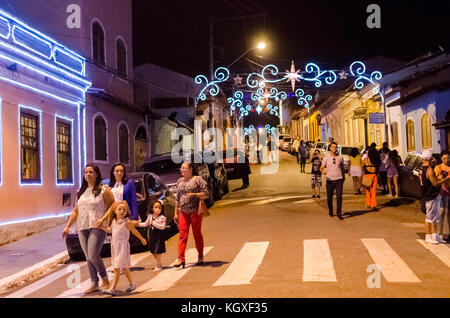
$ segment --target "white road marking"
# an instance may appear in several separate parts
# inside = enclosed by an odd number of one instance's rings
[[[55,297],[56,298],[79,298],[84,296],[84,291],[88,289],[89,288],[91,283],[90,279],[83,281],[78,287],[71,289],[69,289],[61,294]],[[132,267],[144,259],[150,256],[151,255],[147,252],[143,252],[145,253],[136,254],[132,254],[131,257],[131,265]],[[111,266],[107,268],[107,272],[108,278],[110,281],[110,283],[112,283],[113,275],[112,271],[112,267]],[[101,279],[99,283],[101,286]]]
[[[417,241],[427,249],[430,251],[444,263],[449,267],[450,267],[450,248],[448,245],[442,244],[437,245],[425,243],[424,240],[418,239]]]
[[[389,282],[420,283],[421,281],[400,257],[389,245],[383,238],[366,238],[365,239],[361,239],[367,250],[385,278]]]
[[[334,268],[333,261],[327,239],[316,239],[312,240],[304,240],[303,244],[304,248],[304,256],[303,279],[304,282],[337,282],[336,274]]]
[[[244,244],[244,245],[238,254],[222,276],[212,285],[215,286],[239,285],[250,284],[259,267],[262,262],[269,244],[269,242],[249,242]]]
[[[62,277],[71,274],[67,272],[67,267],[64,268],[52,274],[29,285],[12,294],[11,294],[4,298],[22,298],[39,290],[49,285],[58,279]]]
[[[278,201],[290,199],[305,198],[309,198],[312,196],[308,195],[304,196],[295,196],[277,197],[273,198],[259,201],[248,204],[248,205],[255,206],[262,205]]]
[[[243,199],[231,200],[222,200],[216,203],[215,203],[213,207],[219,207],[236,203],[248,201],[252,201],[266,199],[270,197],[264,196],[266,197],[252,198]]]
[[[194,265],[191,259],[195,259],[195,263],[198,254],[196,249],[189,249],[186,251],[186,267],[183,269],[173,267],[168,269],[165,269],[157,274],[157,275],[142,285],[137,288],[136,292],[162,291],[166,290],[170,288],[175,285],[177,281],[178,281],[192,269]],[[206,255],[213,247],[204,247],[204,255]],[[172,266],[178,261],[176,260],[170,265]],[[191,263],[187,263],[188,259]]]
[[[322,194],[322,198],[316,199],[310,197],[312,196],[310,195],[304,197],[309,198],[311,199],[306,200],[302,200],[293,202],[295,204],[308,203],[312,203],[320,201],[325,201],[325,203],[327,199],[325,193],[323,196]],[[363,199],[364,198],[360,198],[362,199],[350,200],[342,201],[344,202],[359,201]],[[343,197],[352,197],[355,195],[350,195],[344,194]],[[336,200],[335,196],[334,199],[335,200]]]
[[[4,278],[0,279],[0,289],[7,286],[10,283],[14,281],[30,275],[34,272],[38,272],[42,271],[42,269],[50,267],[57,264],[60,260],[68,256],[67,251],[63,251],[49,258],[30,267],[26,268],[19,272]]]

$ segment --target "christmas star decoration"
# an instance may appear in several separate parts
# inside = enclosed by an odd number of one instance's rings
[[[242,84],[242,82],[243,78],[239,76],[239,74],[237,75],[233,78],[234,82],[235,85],[237,86],[241,86]]]
[[[260,114],[262,110],[261,106],[258,105],[256,108],[256,110],[258,113],[259,114]]]
[[[287,82],[291,82],[292,91],[295,91],[295,83],[296,81],[300,82],[299,77],[301,76],[298,74],[300,71],[301,70],[297,70],[296,72],[294,62],[293,60],[291,64],[291,69],[290,71],[286,70],[287,75],[288,79]]]
[[[263,95],[266,99],[266,103],[268,103],[268,100],[270,96],[270,92],[268,90],[266,86],[265,91]]]
[[[339,74],[341,80],[346,79],[347,79],[348,72],[347,74],[345,71],[341,71]]]

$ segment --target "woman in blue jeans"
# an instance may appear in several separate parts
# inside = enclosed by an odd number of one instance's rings
[[[91,285],[89,289],[85,291],[85,294],[89,294],[99,290],[99,282],[98,273],[102,279],[102,288],[105,289],[109,288],[109,282],[104,263],[100,255],[106,236],[106,232],[107,226],[106,221],[100,226],[96,226],[96,222],[103,217],[106,211],[114,202],[114,197],[111,191],[106,186],[102,187],[100,171],[98,167],[92,164],[88,164],[84,171],[84,178],[80,189],[78,192],[76,205],[70,216],[67,224],[63,231],[63,239],[67,235],[72,224],[77,221],[80,244],[85,255],[88,265],[91,281]]]

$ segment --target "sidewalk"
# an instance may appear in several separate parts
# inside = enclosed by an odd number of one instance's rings
[[[66,224],[64,224],[40,233],[22,239],[16,242],[0,246],[0,294],[11,288],[17,287],[34,278],[41,275],[58,264],[66,262],[69,258],[66,249],[65,242],[62,237],[62,231]]]

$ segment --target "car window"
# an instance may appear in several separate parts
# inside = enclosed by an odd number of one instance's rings
[[[141,196],[144,200],[146,196],[144,189],[143,184],[141,180],[134,180],[135,190],[136,188],[136,194],[138,198],[138,200],[142,198],[138,197]]]
[[[342,147],[341,150],[341,155],[349,155],[351,151],[352,148],[350,147]]]
[[[414,169],[415,163],[417,156],[415,156],[411,155],[408,160],[406,164],[405,164],[407,168],[412,169]]]

